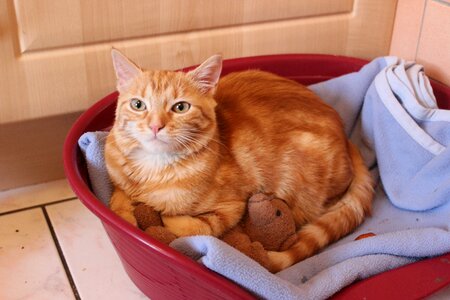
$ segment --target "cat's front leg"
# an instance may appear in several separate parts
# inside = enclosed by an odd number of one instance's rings
[[[109,206],[110,204],[110,209],[118,215],[123,219],[133,225],[137,227],[137,222],[134,213],[135,205],[134,207],[133,202],[121,189],[115,188],[110,201]]]
[[[211,227],[209,224],[198,218],[187,215],[182,215],[180,216],[161,216],[164,225],[167,229],[178,237],[186,236],[201,235],[214,235]]]
[[[241,219],[244,213],[246,203],[242,202],[229,202],[231,203],[222,204],[220,208],[213,211],[195,216],[184,215],[176,216],[161,216],[164,226],[178,237],[198,235],[211,235],[217,237],[221,236],[226,231],[235,226]]]

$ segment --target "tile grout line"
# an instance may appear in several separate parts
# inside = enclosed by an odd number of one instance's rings
[[[71,273],[66,260],[58,239],[52,223],[45,207],[46,206],[42,206],[41,208],[43,213],[49,229],[54,242],[58,253],[64,268],[66,275],[68,279],[74,295],[76,300],[81,300],[81,298],[78,291]],[[68,201],[68,199],[65,200]]]
[[[50,205],[57,204],[61,203],[66,202],[77,199],[76,195],[75,197],[71,197],[63,199],[45,203],[35,205],[21,208],[17,209],[9,210],[11,211],[0,212],[0,217],[4,215],[6,215],[33,209],[37,208],[41,208]]]

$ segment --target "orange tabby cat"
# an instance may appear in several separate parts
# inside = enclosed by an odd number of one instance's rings
[[[188,73],[167,71],[143,71],[114,49],[112,55],[120,92],[114,125],[108,137],[105,150],[107,168],[115,188],[110,204],[111,209],[130,223],[137,225],[132,212],[136,203],[143,202],[160,211],[164,225],[177,236],[200,235],[219,236],[238,223],[245,211],[247,199],[256,192],[272,193],[285,200],[293,212],[298,230],[299,241],[289,250],[282,252],[269,252],[273,272],[283,269],[315,253],[323,247],[347,234],[360,224],[370,211],[373,194],[371,178],[356,148],[346,138],[341,120],[335,110],[323,102],[308,89],[293,81],[263,71],[248,71],[230,74],[219,80],[223,60],[217,55],[210,58],[196,69]]]

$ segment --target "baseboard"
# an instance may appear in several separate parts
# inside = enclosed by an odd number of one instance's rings
[[[39,119],[5,124],[0,124],[0,190],[4,190],[22,186],[34,184],[59,179],[64,177],[62,154],[62,149],[65,137],[71,126],[81,113],[79,112]]]

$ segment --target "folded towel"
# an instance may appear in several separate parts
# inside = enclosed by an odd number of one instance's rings
[[[359,148],[374,177],[381,179],[377,187],[372,215],[356,231],[330,246],[320,253],[277,274],[270,273],[252,260],[216,238],[204,236],[179,238],[170,245],[199,261],[209,268],[225,276],[263,298],[272,299],[324,299],[354,281],[427,257],[450,252],[450,174],[449,170],[450,112],[438,109],[428,80],[423,71],[422,66],[393,57],[383,57],[373,61],[357,72],[310,86],[312,90],[338,111],[344,121],[346,133]],[[105,175],[91,174],[92,170],[104,172],[103,151],[104,133],[80,137],[80,143],[87,145],[85,152],[94,192],[104,201],[108,201],[111,186]],[[376,233],[375,237],[354,241],[355,237],[368,232]]]
[[[79,138],[78,143],[81,150],[85,157],[89,178],[94,194],[106,205],[108,204],[112,194],[113,187],[108,175],[104,159],[104,147],[108,133],[104,131],[99,131],[95,132],[89,132],[85,133]]]
[[[393,204],[401,208],[413,210],[428,210],[439,206],[450,200],[450,146],[450,111],[438,109],[431,87],[422,66],[394,58],[390,58],[388,67],[384,68],[376,77],[372,89],[373,98],[368,98],[364,103],[362,114],[362,123],[363,131],[367,133],[367,140],[376,154],[381,179],[385,188],[386,193]]]

